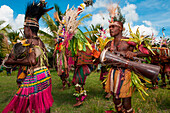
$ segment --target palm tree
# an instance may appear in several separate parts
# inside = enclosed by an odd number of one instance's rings
[[[12,28],[9,24],[7,25],[6,26],[1,28],[0,31],[0,44],[1,42],[0,49],[0,57],[3,58],[7,55],[6,54],[10,52],[10,47],[8,43],[8,38],[6,37],[8,34],[10,29],[12,29]],[[4,21],[0,21],[0,26],[6,22]]]
[[[4,34],[5,35],[9,32],[7,31],[13,28],[8,24],[9,25],[5,25],[7,26],[1,28],[0,31],[0,35]],[[0,26],[6,22],[4,21],[0,21]]]
[[[90,32],[86,26],[83,28],[85,28],[87,32],[84,32],[84,34],[88,37],[94,42],[96,42],[96,41],[98,37],[94,34],[98,33],[98,31],[101,27],[100,23],[99,25],[98,23],[95,27],[93,24],[90,26]]]

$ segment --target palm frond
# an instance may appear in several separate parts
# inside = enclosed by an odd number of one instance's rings
[[[86,36],[90,34],[95,34],[99,32],[97,31],[87,31],[89,32],[84,32],[84,33]]]
[[[79,20],[81,23],[84,19],[89,18],[93,15],[92,14],[88,14],[84,16],[80,19]]]
[[[87,33],[86,34],[88,34],[89,38],[92,39],[91,33],[90,32],[86,26],[84,28],[86,29]],[[86,35],[86,36],[87,36],[88,35]]]
[[[6,36],[2,36],[4,37],[2,41],[1,47],[3,47],[1,49],[4,56],[6,56],[6,54],[9,54],[11,50],[10,46],[8,42],[8,38]]]
[[[6,22],[2,20],[0,21],[0,25],[1,25]]]
[[[42,15],[43,20],[50,29],[50,31],[57,31],[58,29],[58,28],[52,18],[47,14],[46,13],[43,17]],[[54,34],[53,34],[54,36],[56,35]]]
[[[41,30],[38,31],[38,32],[40,35],[40,37],[45,36],[43,37],[47,37],[51,39],[52,38],[53,40],[53,36]]]

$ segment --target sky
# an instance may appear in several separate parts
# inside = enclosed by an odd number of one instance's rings
[[[94,25],[99,24],[103,25],[104,29],[108,29],[109,22],[108,24],[109,14],[107,8],[108,4],[114,3],[118,3],[120,1],[119,5],[121,9],[121,11],[123,15],[126,19],[126,21],[124,25],[125,30],[125,34],[128,34],[128,23],[129,23],[133,32],[135,32],[138,27],[141,34],[146,35],[150,35],[153,33],[156,38],[159,39],[159,37],[163,35],[162,30],[163,26],[165,29],[164,33],[166,38],[170,38],[170,10],[169,3],[170,5],[170,0],[94,0],[94,2],[93,6],[87,7],[81,15],[82,16],[90,13],[93,16],[89,19],[85,19],[83,22],[85,27],[86,26],[87,27],[92,24]],[[32,2],[34,0],[0,0],[0,20],[4,20],[7,22],[3,25],[10,23],[8,24],[11,24],[14,30],[19,30],[18,29],[23,27],[25,12],[26,7],[28,2]],[[62,12],[66,12],[64,11],[66,10],[68,3],[71,8],[73,4],[76,9],[82,2],[83,4],[83,0],[46,0],[48,8],[53,7],[55,3],[56,4],[57,4]],[[46,27],[42,20],[40,20],[40,29],[49,32],[47,26]],[[55,11],[54,9],[50,11],[48,13],[53,19],[53,14]]]

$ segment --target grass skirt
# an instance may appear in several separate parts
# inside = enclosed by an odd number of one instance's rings
[[[40,113],[44,113],[52,106],[53,100],[51,93],[51,88],[52,90],[51,83],[51,76],[49,71],[46,67],[43,67],[39,68],[35,68],[34,70],[34,74],[32,75],[28,74],[27,76],[21,85],[17,92],[13,98],[3,111],[2,113],[6,113],[12,111],[16,113],[28,113],[26,112],[33,113],[31,112]]]
[[[124,70],[110,69],[108,77],[106,82],[105,91],[109,93],[113,93],[114,94],[116,98],[124,98],[131,97],[132,95],[132,87],[130,86],[131,82],[131,71],[127,69]]]

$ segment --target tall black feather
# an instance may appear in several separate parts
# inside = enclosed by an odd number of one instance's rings
[[[27,7],[25,15],[25,19],[28,17],[32,18],[36,18],[37,20],[38,22],[42,15],[44,15],[47,11],[49,9],[44,9],[46,8],[40,5],[39,6],[39,2],[35,2],[35,3],[28,4]]]

